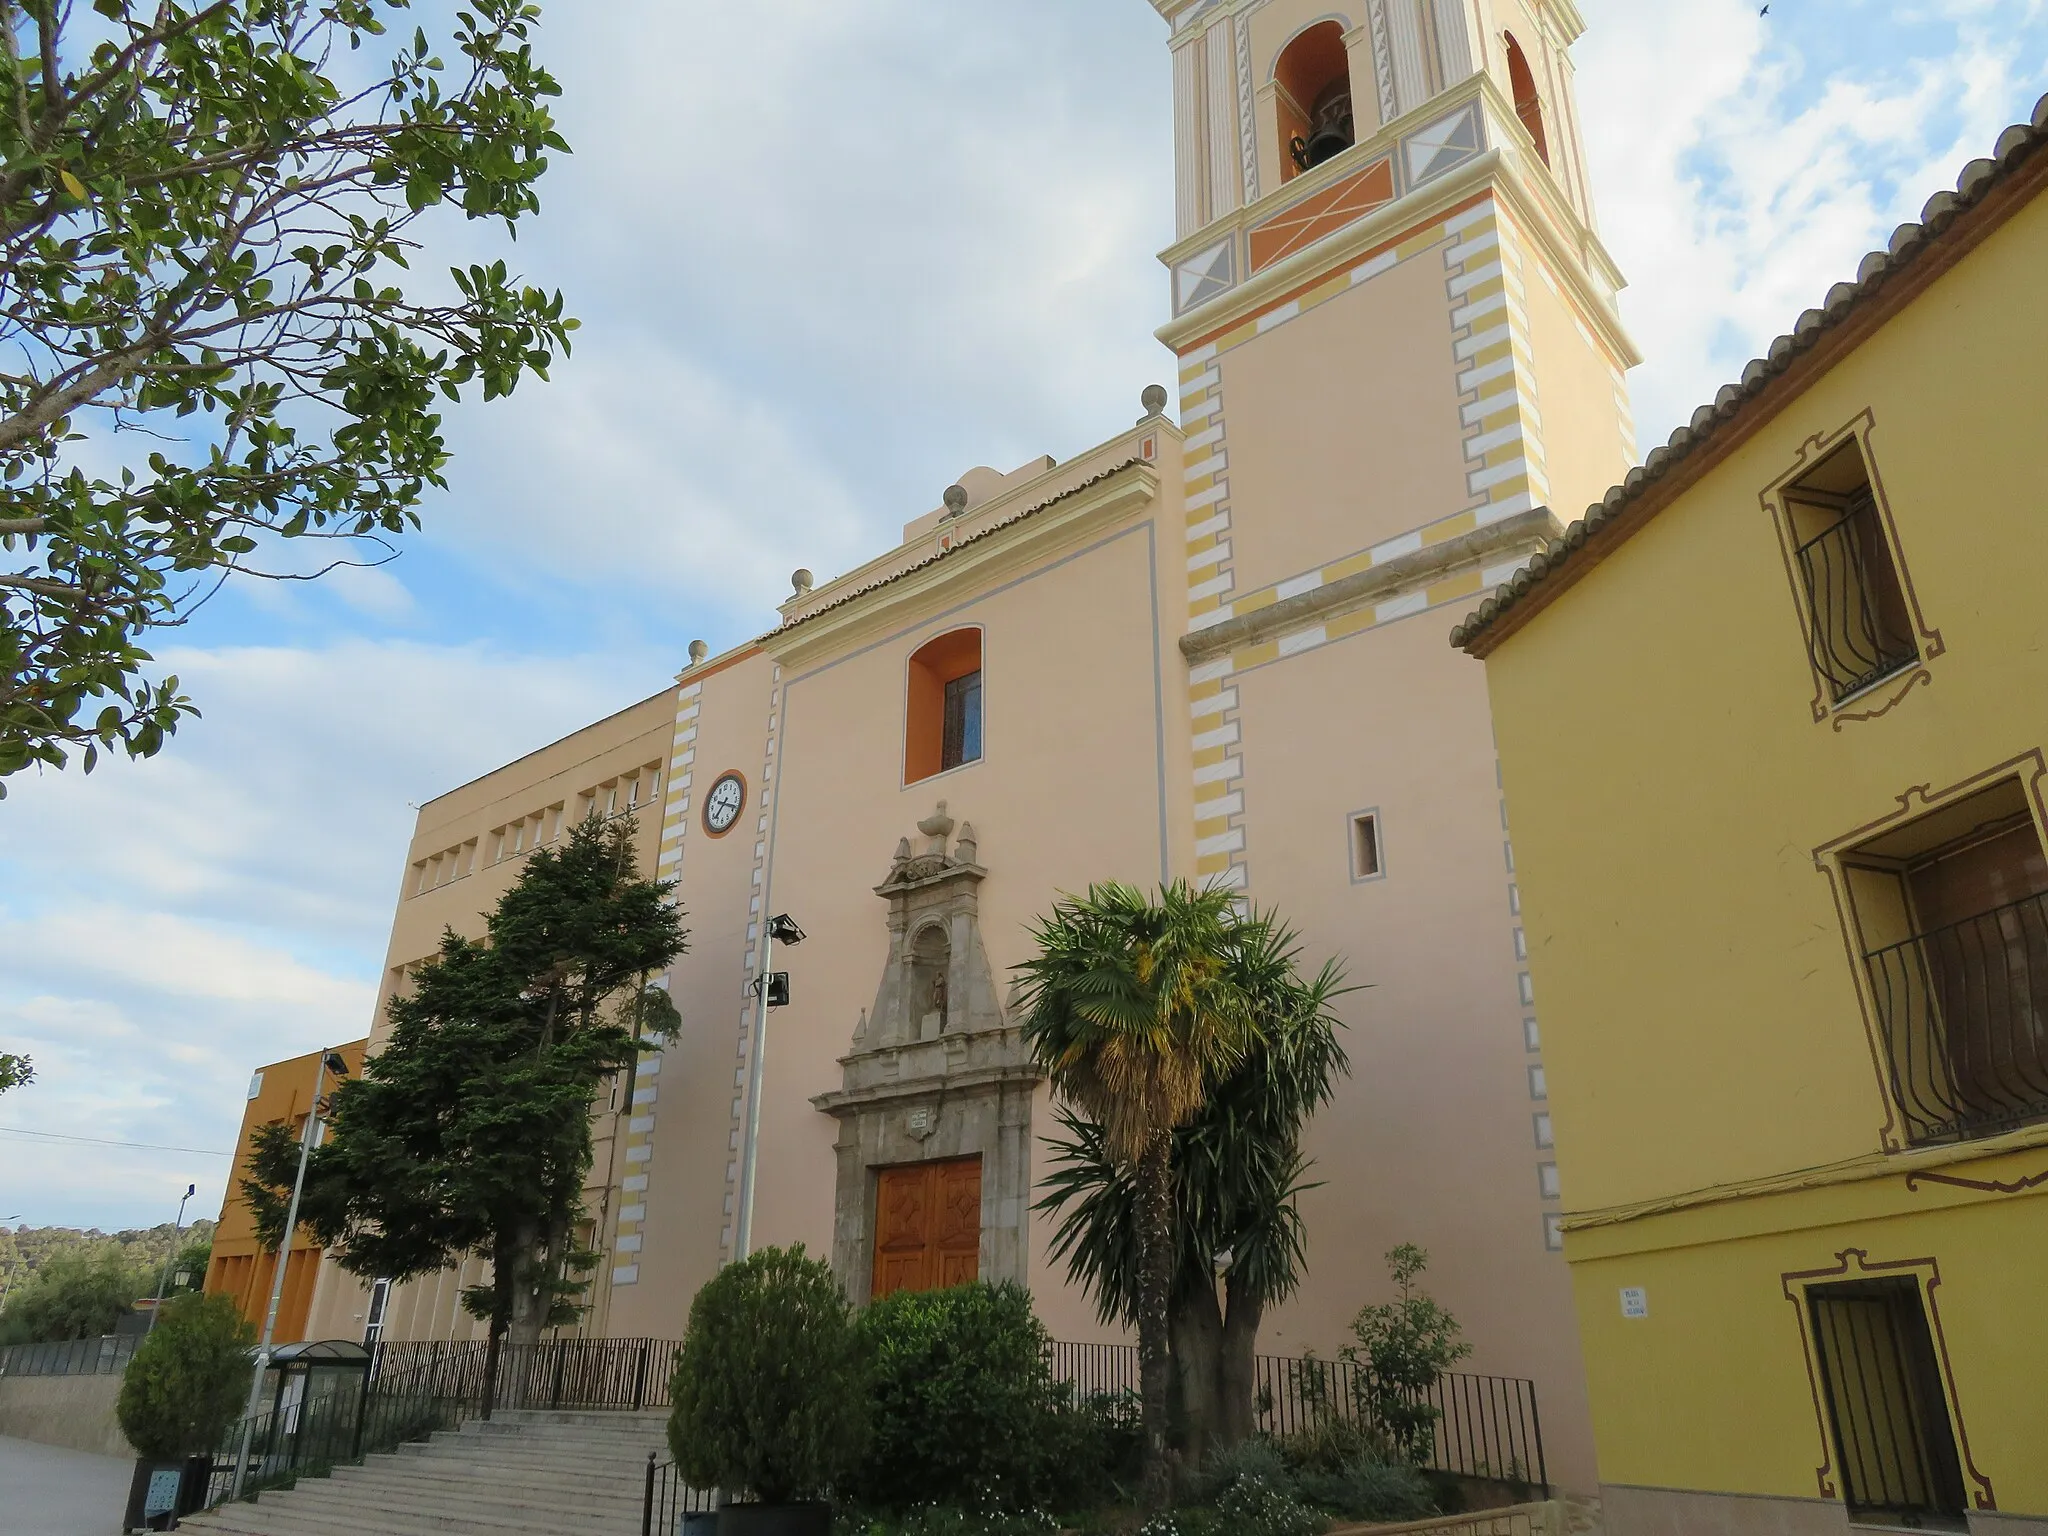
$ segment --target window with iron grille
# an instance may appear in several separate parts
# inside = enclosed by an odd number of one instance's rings
[[[1967,1512],[1960,1461],[1918,1280],[1908,1276],[1812,1286],[1807,1293],[1817,1365],[1849,1513],[1915,1528],[1967,1529]]]
[[[1890,1088],[1913,1144],[1979,1139],[2048,1119],[2048,863],[2025,786],[2012,777],[1867,840],[1840,856],[1843,876],[1855,915]]]
[[[1838,703],[1919,661],[1919,651],[1897,564],[1859,443],[1852,439],[1786,490],[1785,501],[1795,547],[1797,577],[1805,603],[1811,660],[1832,702]]]

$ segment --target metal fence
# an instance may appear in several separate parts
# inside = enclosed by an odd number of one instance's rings
[[[632,1339],[556,1339],[531,1346],[501,1347],[494,1407],[508,1409],[637,1410],[667,1407],[678,1340]],[[481,1407],[489,1350],[483,1341],[382,1343],[373,1351],[372,1380],[378,1384],[430,1396],[460,1399]]]
[[[685,1517],[714,1514],[718,1506],[718,1494],[689,1487],[673,1462],[660,1461],[655,1453],[648,1453],[641,1533],[646,1536],[659,1532],[664,1536],[684,1536]]]
[[[1534,1383],[1528,1379],[1447,1372],[1420,1395],[1420,1404],[1433,1412],[1432,1441],[1426,1466],[1433,1471],[1548,1488],[1548,1478]],[[1369,1384],[1359,1366],[1344,1360],[1257,1356],[1255,1406],[1259,1430],[1275,1436],[1289,1436],[1336,1417],[1356,1422],[1371,1419]],[[1134,1345],[1056,1343],[1051,1347],[1055,1380],[1071,1382],[1082,1395],[1139,1391],[1139,1353]]]
[[[1921,1144],[1995,1135],[2048,1117],[2048,897],[2034,896],[1868,953],[1866,963],[1884,1030],[1893,1091],[1907,1119],[1910,1141]]]
[[[142,1335],[120,1334],[73,1341],[19,1344],[0,1347],[0,1376],[67,1376],[123,1373],[141,1340]]]

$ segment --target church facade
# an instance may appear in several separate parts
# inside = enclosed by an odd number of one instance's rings
[[[822,584],[800,571],[772,630],[717,657],[694,647],[676,688],[424,808],[395,925],[386,992],[511,879],[520,855],[582,809],[638,811],[649,867],[678,883],[692,944],[667,980],[684,1027],[607,1110],[588,1209],[604,1262],[587,1327],[612,1336],[677,1337],[697,1286],[746,1247],[800,1242],[831,1258],[852,1296],[978,1277],[1026,1283],[1056,1338],[1103,1338],[1091,1305],[1048,1252],[1049,1224],[1032,1210],[1052,1119],[1047,1091],[1021,1043],[1014,980],[1032,922],[1059,895],[1101,880],[1218,882],[1299,927],[1310,967],[1337,956],[1359,989],[1342,1001],[1353,1074],[1309,1130],[1308,1279],[1265,1323],[1262,1353],[1334,1352],[1359,1306],[1385,1294],[1384,1250],[1411,1241],[1430,1251],[1429,1289],[1464,1323],[1475,1371],[1535,1381],[1553,1481],[1589,1491],[1596,1480],[1533,991],[1483,675],[1444,644],[1451,625],[1562,530],[1551,509],[1587,506],[1635,462],[1624,375],[1637,359],[1614,308],[1619,276],[1595,233],[1567,51],[1584,26],[1570,0],[1189,0],[1153,0],[1170,29],[1180,239],[1166,252],[1175,389],[1147,391],[1137,423],[1074,457],[963,473],[885,554]],[[380,1315],[385,1338],[471,1336],[448,1281],[400,1287]],[[330,1263],[314,1301],[314,1333],[359,1334],[365,1292]],[[764,1008],[756,980],[787,972],[787,1005]]]

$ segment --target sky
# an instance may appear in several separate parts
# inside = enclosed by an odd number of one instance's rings
[[[696,638],[718,651],[768,629],[799,565],[825,580],[889,546],[968,466],[1072,456],[1126,427],[1173,361],[1150,333],[1167,318],[1167,280],[1155,253],[1173,241],[1169,69],[1164,26],[1143,0],[748,0],[552,0],[537,45],[565,89],[557,111],[573,150],[542,181],[543,209],[509,250],[484,226],[438,227],[424,263],[502,254],[530,280],[563,290],[582,327],[551,383],[449,411],[452,478],[395,564],[306,586],[235,586],[154,649],[203,710],[154,761],[11,779],[0,813],[0,1049],[32,1053],[39,1081],[0,1098],[0,1221],[118,1228],[167,1221],[195,1182],[189,1217],[218,1211],[249,1072],[259,1064],[366,1034],[416,804],[667,685]],[[1662,440],[2048,91],[2048,0],[1772,0],[1579,0],[1590,29],[1574,54],[1602,235],[1629,280],[1622,313],[1647,361],[1631,377],[1643,449]]]

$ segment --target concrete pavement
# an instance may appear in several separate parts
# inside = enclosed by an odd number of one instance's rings
[[[107,1457],[0,1436],[0,1536],[118,1536],[133,1467],[132,1460]]]

